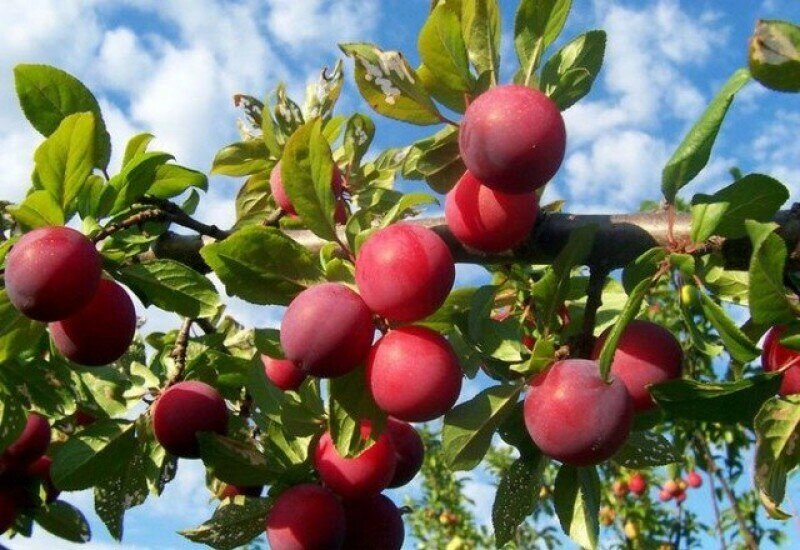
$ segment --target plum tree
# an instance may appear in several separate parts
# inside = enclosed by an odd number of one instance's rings
[[[375,442],[357,456],[351,457],[344,457],[338,452],[328,430],[319,440],[314,455],[314,465],[323,483],[336,493],[346,499],[356,499],[378,494],[388,487],[393,478],[397,461],[395,450],[391,437],[385,430]],[[360,427],[362,439],[366,441],[371,431],[371,424],[367,421],[363,421]]]
[[[362,297],[372,311],[393,321],[414,322],[434,313],[442,304],[453,286],[455,275],[455,266],[451,252],[443,240],[433,231],[423,227],[403,222],[394,224],[371,235],[362,246],[358,253],[355,264],[355,279]]]
[[[779,391],[782,396],[791,395],[800,393],[800,351],[794,350],[781,344],[779,340],[786,330],[786,326],[777,326],[770,329],[767,334],[764,342],[762,356],[762,365],[765,371],[772,372],[783,369],[781,385]]]
[[[564,463],[576,466],[587,466],[599,463],[611,457],[627,440],[631,430],[633,417],[633,402],[621,380],[613,376],[609,384],[600,377],[597,362],[579,359],[569,359],[555,363],[544,372],[534,377],[524,403],[525,424],[533,441],[544,454]]]
[[[277,205],[285,212],[291,216],[296,216],[297,213],[283,185],[282,166],[282,162],[279,160],[270,173],[269,181],[271,191]],[[341,195],[343,188],[343,178],[341,172],[338,167],[334,163],[334,167],[331,182],[331,186],[337,198]],[[338,200],[337,205],[344,207],[342,202]],[[338,220],[341,224],[341,214],[338,214]]]
[[[287,489],[278,496],[266,519],[266,533],[271,550],[290,550],[309,549],[332,550],[341,548],[344,541],[346,518],[342,504],[330,490],[315,484],[302,484]]]
[[[346,531],[344,547],[349,550],[399,550],[403,545],[405,530],[401,514],[396,505],[385,495],[380,494],[375,496],[344,503],[346,522]]]
[[[167,451],[176,456],[184,458],[199,458],[200,452],[197,434],[201,432],[212,432],[224,435],[227,431],[228,419],[228,411],[224,399],[216,389],[202,382],[193,380],[180,382],[171,386],[158,397],[152,413],[153,428],[156,439]]]
[[[51,476],[52,459],[45,455],[30,463],[25,470],[25,474],[30,477],[40,480],[45,490],[46,502],[51,503],[55,501],[60,494],[60,490],[57,489],[53,483]]]
[[[436,419],[452,408],[459,396],[462,383],[462,374],[457,357],[448,341],[434,330],[418,326],[405,326],[390,331],[374,345],[367,360],[367,383],[378,406],[390,415],[409,422],[422,422]]]
[[[535,190],[524,193],[507,193],[484,185],[468,170],[446,196],[445,217],[448,225],[454,236],[465,245],[484,252],[499,252],[513,248],[522,242],[531,232],[538,214],[538,199]]]
[[[44,455],[49,447],[51,439],[51,427],[47,420],[42,416],[36,413],[30,413],[27,418],[25,426],[22,432],[12,444],[8,445],[0,458],[0,473],[5,470],[21,470]]]
[[[289,360],[272,358],[266,355],[261,355],[261,359],[264,366],[266,376],[274,385],[283,391],[295,390],[299,388],[302,383],[306,378],[306,374],[293,362]]]
[[[364,361],[374,338],[375,330],[371,313],[361,296],[343,284],[335,283],[324,283],[310,287],[299,294],[290,304],[281,323],[280,341],[287,359],[294,362],[303,372],[319,377],[334,377],[346,374]]]
[[[25,234],[13,246],[6,259],[5,286],[10,302],[22,313],[32,319],[45,322],[61,320],[73,314],[88,303],[94,295],[99,283],[101,274],[101,259],[93,243],[78,231],[67,227],[44,227]]]
[[[680,344],[671,332],[657,324],[642,320],[634,320],[629,323],[618,342],[611,369],[613,374],[622,381],[633,399],[636,412],[650,410],[656,406],[648,389],[649,385],[679,378],[682,370],[683,352]],[[607,329],[597,340],[592,353],[592,358],[596,359],[599,355],[611,329]]]
[[[136,315],[133,303],[125,289],[114,281],[102,278],[94,295],[89,302],[76,312],[64,319],[50,323],[49,328],[55,346],[61,354],[76,363],[88,366],[99,366],[111,363],[122,357],[129,347],[135,334],[136,324]]]
[[[397,462],[394,475],[389,485],[390,489],[403,486],[410,482],[419,471],[423,463],[425,450],[423,442],[420,435],[409,423],[390,417],[387,420],[386,428],[393,442],[397,458]]]
[[[530,192],[546,184],[557,172],[562,162],[566,146],[566,130],[562,116],[556,104],[540,91],[522,85],[500,85],[482,94],[470,104],[461,123],[459,135],[459,144],[461,156],[468,170],[484,184],[502,191],[512,193]]]
[[[263,491],[263,486],[241,486],[230,484],[224,484],[217,496],[221,500],[232,498],[237,496],[260,497]]]
[[[638,496],[642,495],[646,492],[647,488],[647,480],[645,476],[638,472],[633,474],[629,480],[628,483],[629,488],[632,493]]]

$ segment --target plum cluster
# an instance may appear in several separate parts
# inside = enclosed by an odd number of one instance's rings
[[[659,493],[659,500],[663,502],[667,502],[674,499],[677,505],[681,506],[687,497],[687,489],[691,488],[694,489],[699,488],[703,485],[702,477],[694,470],[690,471],[685,479],[671,479],[665,482]]]
[[[479,96],[467,109],[460,126],[459,139],[460,155],[468,170],[446,197],[445,216],[450,230],[459,241],[470,248],[490,253],[502,252],[518,245],[530,234],[538,214],[538,190],[556,174],[563,160],[566,144],[566,131],[563,119],[557,105],[540,91],[519,85],[506,85],[493,88]]]
[[[114,281],[102,277],[101,258],[93,243],[81,233],[67,227],[43,227],[23,235],[13,246],[6,259],[5,285],[9,300],[24,315],[34,320],[48,323],[54,345],[59,352],[73,362],[87,366],[100,366],[116,361],[124,354],[133,340],[136,326],[135,306],[126,291]]]
[[[635,320],[629,323],[619,340],[611,367],[611,378],[609,383],[601,378],[596,360],[611,329],[600,336],[593,350],[591,360],[569,359],[557,362],[531,380],[531,387],[525,399],[524,408],[525,423],[532,440],[545,454],[562,462],[577,466],[589,466],[605,461],[616,453],[627,440],[632,428],[634,413],[647,411],[656,406],[648,390],[648,386],[680,377],[682,370],[683,352],[675,336],[663,327],[647,321]]]
[[[12,526],[20,512],[34,508],[41,503],[38,497],[41,487],[45,503],[50,503],[57,499],[59,492],[53,484],[50,475],[51,459],[46,455],[51,439],[51,427],[44,417],[35,413],[29,413],[26,424],[21,434],[0,456],[0,533],[4,532]]]
[[[356,457],[348,458],[340,456],[328,431],[319,439],[314,455],[314,463],[323,485],[307,484],[292,487],[279,496],[267,519],[266,532],[271,547],[277,550],[295,548],[345,548],[358,550],[375,548],[400,549],[404,539],[404,526],[400,512],[394,503],[380,492],[385,489],[406,485],[421,468],[424,456],[424,446],[419,435],[410,424],[390,417],[384,430],[373,444]],[[361,434],[364,439],[370,437],[371,425],[367,420],[361,423]]]

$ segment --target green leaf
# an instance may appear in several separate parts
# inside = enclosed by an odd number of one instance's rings
[[[635,260],[626,266],[623,271],[622,280],[625,291],[631,293],[642,280],[651,279],[656,273],[660,264],[667,256],[666,250],[662,247],[653,247],[643,253]]]
[[[582,548],[597,549],[599,527],[600,487],[600,480],[595,467],[579,468],[567,465],[562,465],[556,477],[553,497],[555,509],[564,532],[577,544]]]
[[[515,460],[503,474],[498,486],[492,510],[492,522],[494,530],[496,544],[498,549],[516,538],[517,528],[534,512],[543,480],[543,472],[549,460],[540,455],[534,458],[522,457]]]
[[[753,77],[764,85],[774,90],[786,92],[800,92],[800,27],[787,21],[773,20],[759,20],[757,24],[749,45],[749,67]]]
[[[531,85],[534,81],[535,72],[543,54],[547,47],[552,44],[561,32],[571,8],[572,0],[521,0],[515,17],[514,39],[515,47],[520,64],[522,73],[521,83]]]
[[[150,143],[156,137],[152,134],[148,133],[141,133],[133,136],[128,142],[123,156],[122,163],[123,167],[136,157],[145,153]]]
[[[542,371],[555,361],[555,353],[556,351],[555,340],[551,337],[546,338],[542,337],[536,339],[531,354],[530,360],[519,365],[515,365],[511,367],[511,371],[519,373],[527,378]]]
[[[274,119],[277,125],[279,132],[284,136],[289,136],[295,132],[305,121],[303,114],[300,108],[292,99],[288,97],[284,84],[280,83],[276,88],[275,93],[276,102],[273,111]]]
[[[71,491],[84,490],[103,482],[115,473],[128,455],[134,451],[135,443],[134,423],[122,420],[102,420],[71,436],[66,442],[54,451],[51,473],[53,482],[60,490]]]
[[[438,200],[430,194],[424,193],[408,193],[402,195],[399,201],[391,208],[387,211],[380,223],[380,227],[385,228],[393,223],[402,219],[408,215],[413,215],[416,211],[417,207],[424,205],[438,204]]]
[[[789,198],[789,193],[785,186],[771,177],[759,174],[749,174],[712,195],[696,194],[692,200],[692,228],[691,237],[694,242],[701,242],[713,235],[717,235],[729,238],[738,238],[746,236],[745,221],[749,219],[761,222],[770,222],[779,209]]]
[[[787,299],[783,278],[787,252],[785,243],[774,231],[778,226],[773,223],[764,224],[747,219],[745,225],[753,245],[753,250],[749,270],[749,288],[748,299],[753,323],[765,326],[788,323],[794,319],[795,311]]]
[[[116,197],[111,210],[111,214],[120,212],[130,206],[148,192],[156,178],[157,170],[168,161],[174,157],[166,152],[147,152],[135,157],[123,167],[122,171],[111,178],[109,184],[116,192]]]
[[[618,342],[630,321],[634,319],[639,312],[642,302],[652,283],[650,279],[643,279],[634,289],[629,296],[627,301],[624,307],[612,329],[605,341],[600,354],[597,359],[602,379],[608,378]]]
[[[304,225],[321,238],[331,241],[336,240],[336,225],[334,220],[335,198],[332,187],[334,165],[329,145],[323,134],[320,119],[315,119],[300,127],[287,141],[281,163],[281,175],[284,188]]]
[[[384,51],[373,45],[365,43],[340,44],[343,53],[355,60],[355,77],[360,93],[375,111],[385,116],[419,125],[431,125],[440,123],[442,118],[427,92],[421,84],[418,77],[399,51]]]
[[[304,107],[304,111],[309,118],[317,118],[328,119],[340,95],[344,79],[343,64],[342,60],[337,60],[333,70],[329,72],[327,67],[322,71],[318,79],[307,86],[306,93],[306,101]]]
[[[212,318],[219,312],[221,301],[212,282],[200,273],[177,261],[165,259],[156,260],[127,266],[119,271],[119,278],[138,295],[145,305],[153,304],[163,310],[177,313],[185,317],[198,318]]]
[[[15,397],[16,393],[10,393],[8,389],[4,388],[0,385],[0,454],[2,454],[9,445],[15,442],[26,426],[28,413],[23,403],[19,398]]]
[[[236,229],[246,226],[261,223],[275,207],[270,203],[271,191],[268,173],[264,172],[249,177],[239,191],[236,198]]]
[[[755,463],[755,483],[761,494],[761,500],[771,517],[784,520],[791,516],[779,509],[785,495],[787,476],[800,462],[800,447],[797,443],[800,436],[800,396],[793,395],[785,397],[774,397],[765,402],[755,419],[756,446]]]
[[[276,469],[270,462],[268,457],[260,451],[250,442],[241,441],[210,432],[204,432],[197,435],[204,465],[214,477],[226,483],[244,486],[250,486],[270,484],[276,480]]]
[[[540,87],[559,107],[562,112],[588,94],[601,68],[605,52],[606,38],[605,32],[600,30],[593,30],[579,36],[564,46],[548,60],[542,71]]]
[[[103,120],[97,100],[87,88],[76,78],[63,71],[49,65],[19,64],[14,69],[16,91],[24,114],[38,132],[45,136],[49,136],[54,133],[65,118],[77,113],[91,112],[95,119],[92,160],[92,166],[102,169],[106,168],[110,159],[111,147],[110,138]]]
[[[225,550],[232,549],[246,545],[255,538],[264,532],[264,527],[267,515],[272,505],[272,500],[253,498],[239,497],[224,501],[214,513],[211,519],[194,529],[181,531],[181,535],[194,542],[204,544],[216,549]]]
[[[386,418],[386,414],[381,411],[375,403],[367,386],[365,373],[365,369],[359,368],[347,374],[330,380],[330,410],[329,427],[334,444],[339,454],[345,457],[357,456],[374,442],[383,430]],[[372,426],[369,438],[365,439],[361,437],[360,424],[363,419],[369,420]]]
[[[491,444],[492,437],[502,422],[508,417],[519,397],[523,386],[514,384],[505,384],[485,389],[472,399],[456,406],[445,415],[442,437],[445,459],[453,470],[470,470],[476,467],[483,458]]]
[[[479,74],[490,74],[489,81],[493,83],[497,82],[500,64],[501,32],[501,15],[497,0],[462,0],[461,15],[463,34],[469,57]]]
[[[620,466],[630,469],[644,469],[667,465],[681,461],[682,457],[674,445],[663,436],[651,431],[634,431],[630,435],[626,443],[611,459]]]
[[[488,285],[479,289],[474,295],[470,307],[468,319],[468,337],[484,354],[504,362],[515,363],[522,360],[522,347],[521,343],[522,333],[520,324],[514,319],[507,319],[498,322],[490,318],[490,312],[494,306],[494,299],[499,287]]]
[[[466,168],[461,159],[458,142],[458,130],[451,126],[447,126],[433,136],[417,142],[412,145],[403,167],[403,176],[412,179],[424,179],[434,191],[441,193],[447,193],[464,173]]]
[[[731,357],[743,363],[748,363],[760,355],[760,351],[757,347],[732,320],[725,311],[704,292],[700,292],[701,304],[705,317],[709,320],[719,334],[727,350]]]
[[[736,94],[750,80],[750,73],[745,69],[740,69],[735,72],[708,106],[706,110],[684,138],[664,168],[662,176],[662,191],[667,201],[671,203],[675,201],[678,191],[695,177],[705,166],[709,159],[712,148],[724,118]]]
[[[50,192],[42,190],[38,190],[29,194],[22,203],[17,206],[8,207],[8,210],[15,219],[26,228],[31,229],[48,226],[60,226],[65,224],[65,217],[63,209]]]
[[[471,302],[477,289],[474,287],[463,287],[452,290],[442,306],[432,315],[414,324],[422,325],[442,333],[444,333],[451,329],[456,323],[458,318],[469,312],[471,306]]]
[[[57,128],[37,149],[34,155],[35,170],[35,178],[39,187],[50,193],[65,212],[70,212],[86,180],[92,172],[93,165],[95,120],[94,115],[90,113],[78,113],[66,117]]]
[[[373,140],[375,132],[375,123],[367,116],[360,113],[356,113],[347,120],[344,136],[343,145],[348,165],[359,166],[363,157],[367,152]]]
[[[278,229],[259,226],[248,226],[237,231],[223,241],[206,245],[201,250],[201,255],[222,281],[229,295],[236,296],[253,303],[287,305],[295,295],[309,286],[322,280],[322,272],[316,257],[304,247],[287,236]]]
[[[781,375],[772,373],[758,375],[733,382],[702,382],[686,379],[674,380],[651,386],[649,391],[658,404],[674,418],[729,424],[742,423],[750,426],[758,410],[765,401],[777,393],[781,382]]]
[[[270,165],[268,161],[269,153],[263,140],[255,139],[228,145],[216,153],[210,173],[235,177],[245,176],[268,170]]]
[[[38,525],[57,537],[64,540],[77,543],[87,543],[91,538],[91,532],[90,527],[82,512],[70,504],[62,501],[57,501],[37,509],[34,515],[34,519]]]
[[[444,86],[451,89],[466,92],[472,89],[474,83],[474,79],[470,71],[467,49],[462,33],[461,22],[458,14],[453,6],[446,4],[440,4],[431,11],[419,34],[417,46],[423,63]]]
[[[32,343],[38,341],[45,331],[45,325],[22,316],[9,300],[6,292],[4,288],[0,292],[0,364],[17,357],[22,353],[30,348]]]
[[[208,187],[208,182],[207,177],[203,173],[175,164],[165,164],[157,168],[154,181],[148,190],[148,194],[155,197],[167,199],[177,196],[181,194],[190,188],[197,188],[205,191]]]

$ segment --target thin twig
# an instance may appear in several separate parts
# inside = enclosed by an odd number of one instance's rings
[[[207,334],[212,334],[217,332],[216,328],[208,319],[202,318],[194,319],[194,323]]]
[[[262,225],[268,227],[278,227],[280,219],[287,213],[283,209],[278,208],[272,212],[263,220]]]
[[[167,384],[167,387],[171,386],[182,379],[186,366],[186,357],[188,349],[189,334],[191,327],[195,320],[191,318],[186,318],[183,322],[178,332],[174,346],[170,355],[175,362],[176,368],[175,373],[170,378]]]
[[[722,524],[721,516],[717,499],[716,492],[715,477],[711,474],[709,477],[709,486],[711,494],[711,498],[715,520],[715,524],[720,540],[721,550],[727,550],[727,545]]]
[[[119,231],[135,226],[141,225],[146,222],[151,221],[162,221],[167,218],[167,213],[160,209],[156,208],[143,210],[119,222],[113,223],[108,225],[99,231],[91,240],[95,243],[99,242],[111,235]]]
[[[223,230],[216,226],[203,223],[193,218],[187,214],[177,205],[168,200],[152,197],[143,197],[140,202],[156,206],[167,213],[169,221],[176,224],[187,228],[217,240],[223,240],[229,236],[229,232]]]

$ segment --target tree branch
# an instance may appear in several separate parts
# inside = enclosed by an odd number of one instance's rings
[[[486,264],[520,262],[538,264],[550,264],[566,244],[573,230],[594,223],[598,228],[586,265],[597,266],[612,270],[624,267],[648,249],[657,246],[670,246],[668,219],[663,212],[649,213],[600,215],[578,215],[562,213],[543,213],[529,238],[513,251],[497,254],[487,254],[466,248],[455,238],[442,217],[422,218],[408,221],[432,229],[446,241],[457,263]],[[231,232],[196,222],[203,227],[200,233],[207,238],[196,235],[189,236],[166,232],[150,252],[140,257],[141,262],[158,257],[175,259],[204,272],[210,271],[199,255],[200,248],[211,239],[219,240],[228,236]],[[752,248],[748,238],[727,240],[714,238],[698,247],[697,253],[720,251],[730,269],[747,269]],[[789,252],[789,268],[800,269],[800,209],[796,206],[791,210],[779,212],[775,219],[780,226],[778,233],[785,239]],[[316,254],[326,242],[307,230],[284,230],[288,236]],[[688,242],[691,229],[691,217],[687,214],[677,214],[674,219],[673,236],[676,242]],[[190,228],[187,224],[175,222]]]

